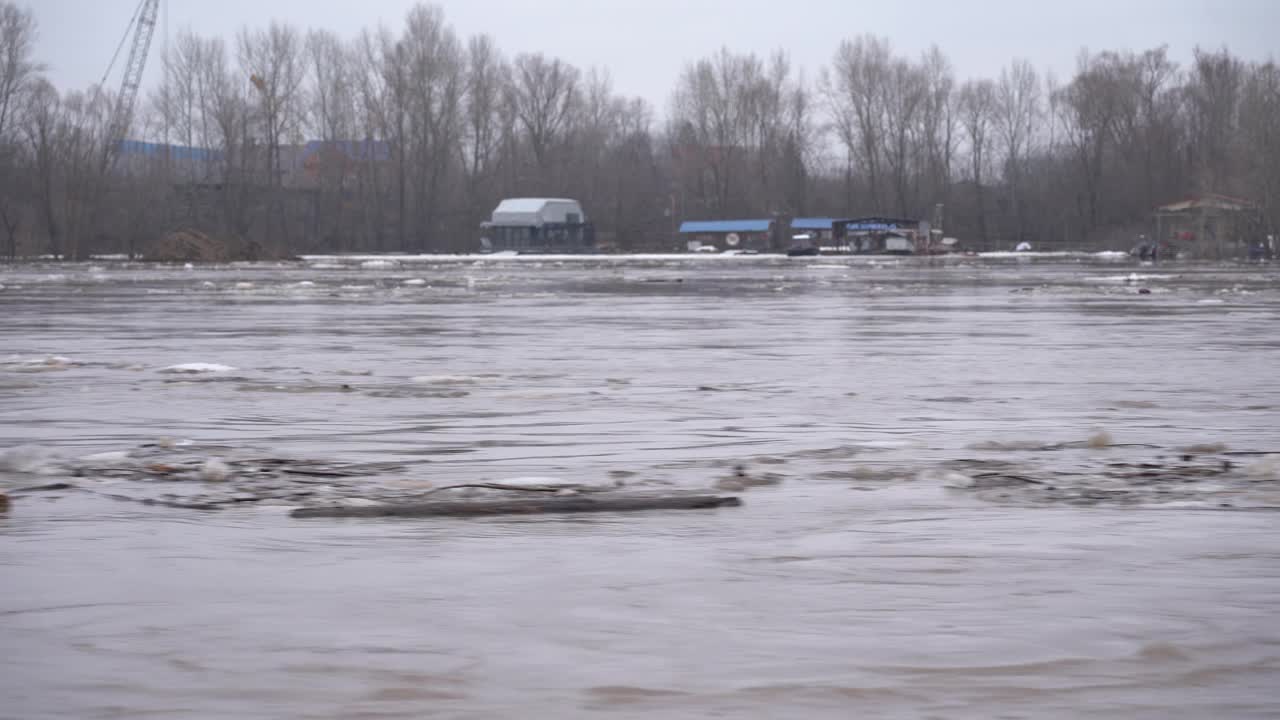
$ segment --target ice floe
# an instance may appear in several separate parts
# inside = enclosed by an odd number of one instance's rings
[[[158,372],[172,374],[188,374],[219,373],[233,371],[238,368],[223,364],[199,362],[176,364],[159,369]]]

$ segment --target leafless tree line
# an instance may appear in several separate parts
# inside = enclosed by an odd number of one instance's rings
[[[477,225],[503,196],[572,196],[582,201],[604,241],[620,249],[670,248],[677,219],[874,214],[941,219],[947,231],[978,247],[1007,247],[1022,241],[1073,247],[1132,241],[1156,204],[1195,192],[1218,192],[1258,201],[1271,228],[1280,227],[1280,68],[1273,62],[1246,62],[1225,51],[1198,51],[1188,67],[1180,67],[1164,50],[1081,54],[1074,77],[1064,81],[1015,59],[996,78],[959,81],[944,53],[936,47],[915,58],[899,54],[884,37],[862,36],[843,42],[813,80],[780,51],[766,56],[723,50],[688,64],[675,82],[665,122],[642,100],[617,94],[605,69],[583,70],[543,53],[506,57],[488,35],[460,38],[435,6],[414,7],[398,30],[379,27],[350,38],[278,24],[241,31],[232,41],[180,31],[157,63],[161,77],[133,120],[130,136],[156,144],[128,149],[104,166],[114,97],[102,88],[59,92],[32,54],[37,29],[29,11],[0,0],[0,218],[7,254],[128,252],[171,229],[194,228],[235,243],[246,255],[331,251],[455,251],[475,249]]]

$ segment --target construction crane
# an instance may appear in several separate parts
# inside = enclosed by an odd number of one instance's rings
[[[137,95],[146,63],[158,16],[160,0],[141,0],[116,51],[116,57],[132,29],[133,37],[119,92],[113,109],[103,150],[102,168],[104,172],[110,170],[118,154],[129,128]],[[115,56],[107,70],[108,75],[115,62]]]

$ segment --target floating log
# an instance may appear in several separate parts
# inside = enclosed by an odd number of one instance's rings
[[[32,486],[15,489],[11,492],[17,493],[21,493],[45,491],[54,491],[72,489],[75,487],[69,483],[61,482],[46,484],[47,485]]]
[[[679,495],[653,496],[634,495],[609,497],[569,496],[565,497],[439,501],[356,506],[305,507],[293,510],[290,516],[300,518],[390,517],[418,517],[441,516],[465,517],[512,514],[529,514],[701,509],[740,505],[741,501],[736,496],[696,495]]]

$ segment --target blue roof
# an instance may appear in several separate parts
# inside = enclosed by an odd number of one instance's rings
[[[684,221],[679,228],[679,233],[762,232],[768,231],[771,220],[766,219],[760,220],[735,220],[713,221]]]
[[[791,223],[791,228],[799,230],[832,230],[834,219],[826,217],[806,217],[804,218],[794,218]]]

